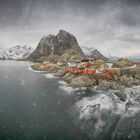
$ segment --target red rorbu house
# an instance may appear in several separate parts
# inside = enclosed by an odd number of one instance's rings
[[[81,65],[85,67],[86,68],[88,68],[94,65],[91,63],[90,62],[88,59],[85,59],[81,61]]]
[[[59,61],[58,60],[57,65],[61,66],[65,64],[65,62],[63,61]]]
[[[72,68],[68,69],[69,72],[76,73],[83,73],[91,75],[101,74],[108,75],[113,75],[113,71],[109,70],[101,72],[99,72],[95,70],[96,71],[90,70],[84,70],[77,68]]]

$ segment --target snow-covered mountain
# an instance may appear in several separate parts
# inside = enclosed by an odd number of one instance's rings
[[[101,59],[106,60],[108,59],[97,50],[98,49],[93,48],[89,47],[91,48],[84,46],[82,46],[82,49],[84,53],[87,57],[92,58],[99,59],[97,58]]]
[[[0,48],[0,60],[14,60],[26,57],[30,54],[32,54],[30,53],[34,50],[29,46],[25,46],[27,45],[22,46],[16,45],[18,46],[13,46],[15,47],[4,49],[6,48]]]
[[[118,57],[109,55],[108,58],[108,62],[113,63],[114,63],[120,58]]]

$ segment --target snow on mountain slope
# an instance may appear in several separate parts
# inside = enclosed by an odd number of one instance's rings
[[[0,59],[3,60],[15,60],[21,58],[27,57],[33,50],[30,46],[25,46],[27,45],[22,46],[16,45],[18,46],[15,46],[11,48],[6,49],[2,48],[0,48]]]
[[[101,59],[106,60],[108,59],[100,53],[97,49],[93,48],[89,47],[91,48],[83,46],[82,45],[82,49],[86,56],[92,58],[99,59],[97,58]]]
[[[108,62],[113,63],[114,63],[120,58],[118,57],[109,55],[108,60]]]

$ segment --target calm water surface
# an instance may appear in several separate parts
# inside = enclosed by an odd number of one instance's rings
[[[86,136],[81,133],[77,128],[75,128],[73,123],[68,116],[67,111],[74,101],[76,97],[65,95],[63,91],[59,89],[59,86],[56,79],[45,79],[45,73],[37,73],[29,70],[31,63],[25,62],[4,61],[0,61],[0,140],[87,140]]]

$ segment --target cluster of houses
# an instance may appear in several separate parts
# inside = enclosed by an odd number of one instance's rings
[[[83,70],[90,70],[103,72],[104,70],[108,70],[112,68],[107,64],[106,63],[104,60],[100,59],[94,59],[96,60],[90,59],[82,59],[84,60],[79,61],[81,60],[69,61],[59,61],[51,63],[46,61],[47,62],[43,62],[46,64],[53,65],[64,66],[68,66],[70,68],[77,68]]]
[[[71,68],[76,68],[91,69],[95,69],[93,70],[98,69],[107,69],[110,67],[101,59],[92,60],[86,59],[84,59],[80,61],[67,61],[69,62],[65,61],[58,61],[57,64],[58,65],[60,66],[67,65]],[[101,67],[99,68],[97,68],[97,67],[98,64],[98,67]]]
[[[47,64],[49,63],[49,65],[67,66],[68,66],[67,71],[74,73],[84,73],[89,75],[93,74],[91,75],[102,74],[107,75],[111,75],[113,74],[111,69],[109,69],[109,66],[101,59],[99,59],[93,60],[84,59],[80,61],[60,61],[53,63],[45,62],[43,62]]]
[[[92,60],[91,63],[88,59],[84,59],[84,60],[72,62],[68,62],[68,66],[71,67],[81,67],[87,65],[93,65],[93,64]]]
[[[81,68],[79,67],[88,68],[92,67],[96,64],[105,64],[105,61],[101,59],[92,60],[86,59],[82,59],[84,60],[79,61],[81,60],[69,61],[61,61],[53,62],[54,65],[55,64],[59,65],[57,66],[61,66],[68,65],[70,67],[76,67]],[[52,63],[51,63],[47,61],[42,62],[45,64],[52,64]]]
[[[85,60],[77,61],[67,61],[69,62],[65,61],[58,61],[57,64],[58,65],[60,66],[67,65],[70,67],[81,67],[87,65],[93,65],[94,61],[91,61],[87,59],[83,59]]]

